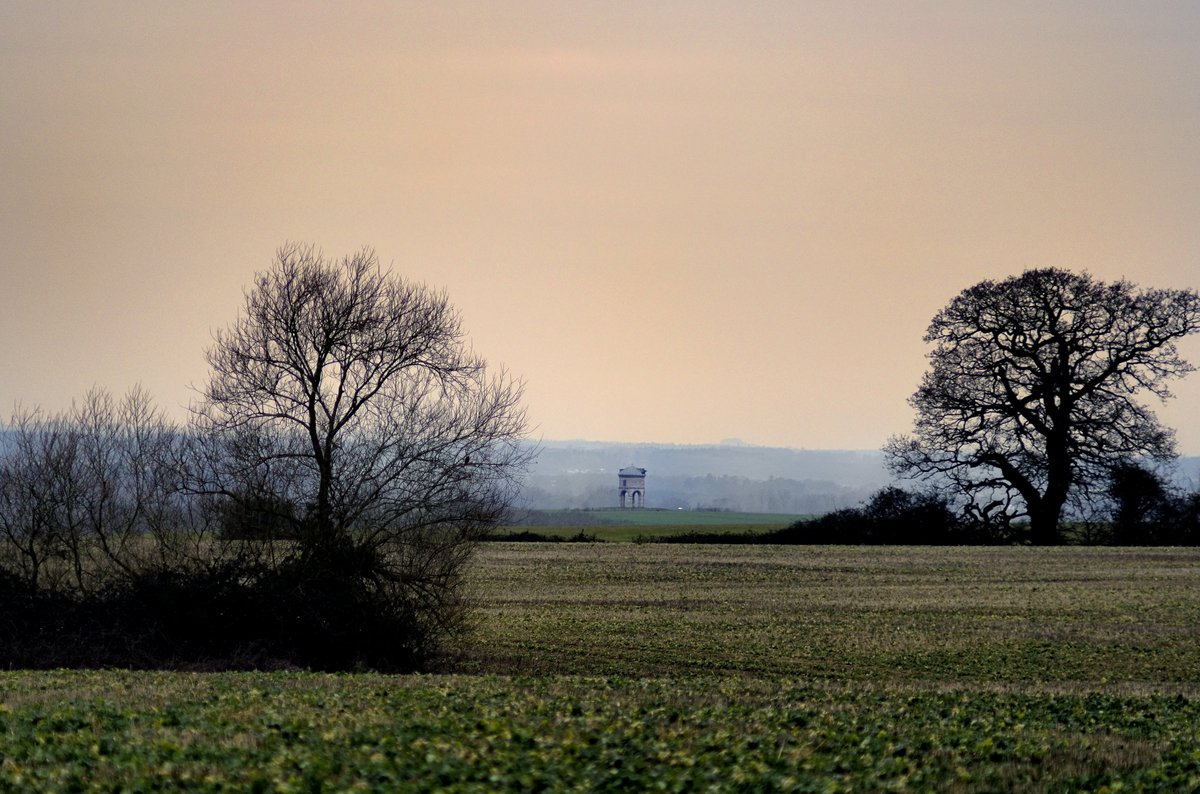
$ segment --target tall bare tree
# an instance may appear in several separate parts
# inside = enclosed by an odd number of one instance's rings
[[[298,561],[310,571],[366,577],[375,587],[401,587],[411,597],[436,605],[452,583],[476,540],[501,517],[515,493],[530,454],[522,442],[526,426],[519,383],[503,372],[491,374],[466,343],[459,316],[443,294],[384,271],[370,249],[334,262],[310,246],[290,244],[280,248],[272,267],[257,274],[238,321],[217,334],[207,356],[213,372],[195,409],[198,436],[220,442],[201,469],[204,488],[236,501],[291,506],[274,518],[293,523]]]
[[[1114,463],[1142,456],[1164,460],[1174,455],[1174,436],[1137,397],[1146,392],[1164,401],[1171,396],[1167,383],[1194,370],[1179,354],[1175,341],[1200,329],[1200,298],[1194,290],[1138,289],[1126,280],[1108,283],[1060,269],[1039,269],[998,282],[987,280],[958,294],[931,322],[924,340],[934,345],[927,374],[910,401],[917,415],[913,434],[892,438],[885,449],[891,469],[900,476],[951,482],[965,493],[979,516],[1027,517],[1032,542],[1053,544],[1061,539],[1059,524],[1069,497],[1101,490]]]

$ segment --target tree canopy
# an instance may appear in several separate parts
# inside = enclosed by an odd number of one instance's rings
[[[891,439],[885,449],[892,471],[902,476],[950,484],[964,496],[969,511],[984,522],[1026,518],[1033,543],[1058,543],[1062,513],[1069,498],[1101,491],[1113,464],[1141,457],[1164,460],[1174,455],[1174,435],[1138,397],[1144,393],[1165,400],[1170,397],[1169,382],[1194,370],[1179,354],[1176,341],[1200,329],[1200,298],[1194,290],[1140,289],[1127,281],[1106,282],[1060,269],[1037,269],[1000,281],[985,281],[963,291],[932,319],[924,339],[935,347],[929,355],[930,365],[910,403],[917,413],[913,433]]]
[[[504,373],[492,374],[466,344],[459,317],[443,294],[383,271],[373,251],[364,250],[338,261],[329,260],[309,246],[289,245],[279,249],[273,268],[258,274],[238,321],[218,334],[208,354],[212,375],[197,410],[204,436],[222,440],[213,484],[230,499],[295,506],[296,533],[309,562],[325,565],[345,552],[394,555],[400,548],[411,553],[416,540],[449,535],[466,541],[491,526],[507,506],[529,452],[519,444],[526,428],[519,384]]]

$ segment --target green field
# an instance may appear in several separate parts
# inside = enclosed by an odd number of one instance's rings
[[[0,672],[0,791],[156,790],[255,791],[384,790],[492,790],[1107,791],[1200,789],[1200,551],[1178,549],[681,546],[558,544],[485,544],[472,583],[478,618],[438,675],[400,676],[278,673]]]
[[[717,528],[729,526],[756,526],[772,528],[787,526],[805,516],[790,514],[757,513],[652,509],[624,510],[615,509],[611,510],[567,511],[554,511],[554,515],[569,516],[575,513],[594,518],[606,523],[647,527],[699,526]],[[564,521],[568,526],[570,521]]]
[[[621,542],[698,533],[730,533],[761,532],[784,528],[808,515],[650,509],[628,510],[607,510],[572,510],[536,511],[540,523],[527,526],[506,528],[498,533],[529,531],[545,536],[567,538],[583,533],[600,541]]]

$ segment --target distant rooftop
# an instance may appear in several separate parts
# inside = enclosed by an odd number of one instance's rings
[[[620,469],[619,476],[633,476],[638,477],[645,476],[646,472],[646,468],[632,467],[633,466]]]

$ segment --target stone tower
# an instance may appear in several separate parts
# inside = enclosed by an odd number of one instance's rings
[[[620,504],[621,508],[631,508],[635,509],[644,507],[645,493],[645,481],[646,469],[635,467],[626,467],[619,470],[619,482]]]

